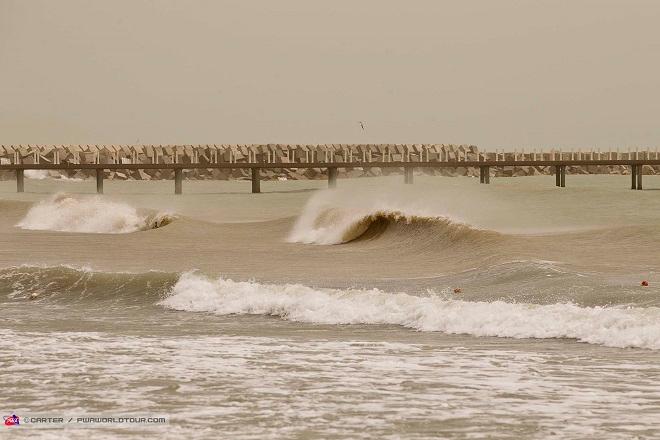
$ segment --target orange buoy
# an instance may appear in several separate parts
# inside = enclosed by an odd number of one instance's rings
[[[458,293],[462,293],[462,289],[460,288],[454,288],[453,291],[453,293],[458,294]]]
[[[644,280],[641,282],[641,286],[647,287],[649,285],[648,281]]]

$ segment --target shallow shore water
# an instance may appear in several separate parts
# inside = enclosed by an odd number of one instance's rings
[[[646,176],[644,191],[630,191],[628,176],[567,176],[567,188],[555,188],[553,176],[493,179],[491,185],[480,185],[477,178],[415,176],[415,185],[403,185],[403,177],[340,179],[337,190],[326,190],[324,181],[262,182],[262,194],[250,194],[250,181],[185,181],[183,196],[173,195],[173,181],[107,181],[103,197],[94,195],[94,181],[26,180],[26,193],[15,194],[15,182],[0,182],[0,332],[6,348],[0,356],[3,384],[0,406],[19,415],[155,415],[169,418],[167,426],[24,426],[11,432],[12,438],[144,438],[386,438],[652,438],[660,435],[660,286],[660,177]]]

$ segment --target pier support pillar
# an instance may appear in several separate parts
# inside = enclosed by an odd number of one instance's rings
[[[480,183],[483,184],[489,184],[490,182],[490,171],[488,166],[481,166],[480,169]]]
[[[561,173],[560,166],[555,166],[555,170],[556,186],[559,187],[561,186]]]
[[[175,194],[179,195],[182,194],[182,183],[183,177],[182,173],[183,169],[177,168],[173,171],[175,171]]]
[[[637,188],[637,166],[633,164],[632,166],[631,164],[631,188],[632,190],[636,190]]]
[[[637,168],[637,190],[642,190],[643,188],[642,183],[643,171],[643,165],[638,165]]]
[[[260,193],[260,168],[253,168],[252,167],[251,172],[252,193]]]
[[[338,172],[337,168],[328,168],[328,188],[336,188],[337,184],[337,176]]]
[[[404,183],[407,184],[413,184],[414,182],[413,171],[415,170],[411,167],[405,167],[404,170]]]
[[[24,192],[24,170],[22,169],[18,169],[16,170],[17,184],[17,192],[21,193]]]
[[[104,169],[96,169],[96,186],[97,194],[103,194],[104,173]]]
[[[565,188],[566,165],[562,165],[560,168],[560,186]]]

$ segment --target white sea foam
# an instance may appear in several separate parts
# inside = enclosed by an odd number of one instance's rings
[[[41,180],[45,179],[49,177],[48,171],[46,170],[25,170],[24,172],[24,176],[29,179],[37,180]]]
[[[348,289],[317,289],[300,285],[276,285],[251,282],[236,282],[225,279],[210,279],[194,273],[184,273],[161,304],[172,309],[197,312],[209,312],[222,315],[237,314],[256,314],[277,316],[290,321],[324,324],[381,324],[398,325],[422,331],[439,331],[447,333],[518,338],[572,338],[584,342],[615,347],[635,347],[660,350],[660,308],[581,307],[573,304],[541,305],[498,301],[488,302],[472,302],[453,299],[447,294],[416,296],[403,293],[393,294],[374,289],[370,290]]]
[[[47,170],[25,170],[24,174],[26,178],[34,180],[43,180],[49,178],[70,181],[80,181],[85,180],[80,178],[71,178],[64,174],[57,171],[58,174],[53,175]]]
[[[16,225],[22,229],[39,230],[47,230],[69,232],[98,233],[126,233],[155,228],[166,225],[173,219],[173,215],[168,213],[148,214],[140,213],[136,208],[124,203],[109,201],[97,196],[77,198],[63,194],[57,194],[36,204],[29,210],[24,218]]]

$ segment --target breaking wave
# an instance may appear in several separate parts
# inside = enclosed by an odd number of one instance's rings
[[[446,217],[411,214],[396,210],[376,210],[369,212],[361,210],[350,210],[338,208],[327,208],[320,211],[315,215],[304,215],[299,219],[289,237],[289,241],[294,242],[325,245],[349,243],[354,241],[378,238],[387,232],[410,236],[419,234],[428,238],[433,234],[442,238],[446,241],[455,242],[466,239],[475,238],[493,237],[500,235],[495,232],[477,229],[469,225],[454,221]]]
[[[310,198],[294,225],[287,239],[290,242],[324,245],[332,245],[379,238],[390,235],[398,241],[419,238],[423,240],[442,240],[444,244],[453,243],[466,239],[477,238],[481,239],[500,237],[500,233],[491,230],[481,229],[462,219],[456,213],[443,209],[439,206],[424,204],[416,198],[404,197],[395,191],[389,191],[385,193],[351,193],[339,191],[322,191]]]
[[[401,293],[387,293],[377,289],[318,289],[296,284],[278,285],[249,282],[236,282],[222,278],[212,279],[193,273],[184,273],[160,305],[176,310],[213,313],[221,315],[242,314],[269,315],[292,321],[321,324],[380,324],[397,325],[421,331],[432,331],[479,336],[522,338],[569,338],[588,343],[617,347],[635,347],[660,350],[660,307],[582,307],[569,303],[545,304],[510,303],[501,301],[473,302],[454,299],[447,291],[437,294],[430,292],[423,297]]]
[[[201,312],[223,315],[261,315],[277,317],[288,321],[330,325],[396,325],[420,331],[495,337],[554,339],[565,338],[587,343],[623,348],[630,347],[660,350],[660,306],[643,307],[631,305],[603,306],[582,306],[569,302],[538,304],[497,300],[467,301],[447,290],[416,295],[405,293],[391,293],[376,289],[346,289],[316,288],[298,284],[269,284],[250,281],[240,282],[222,278],[210,278],[194,271],[181,274],[152,271],[143,273],[101,272],[90,269],[66,266],[20,266],[0,269],[0,301],[43,301],[65,304],[85,301],[86,307],[124,307],[128,304],[143,306],[159,306],[178,311]]]
[[[57,194],[32,206],[23,219],[16,225],[22,229],[88,233],[106,233],[115,234],[128,233],[162,227],[172,222],[176,216],[170,213],[141,213],[136,208],[124,203],[110,201],[97,196],[76,198],[65,194]]]

